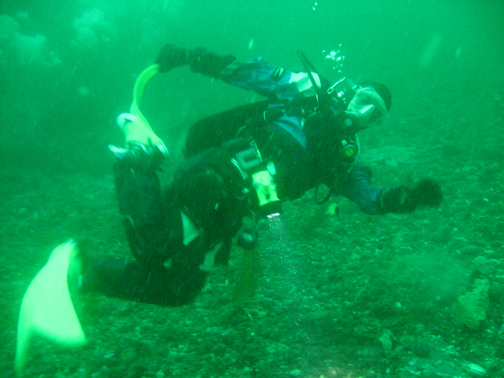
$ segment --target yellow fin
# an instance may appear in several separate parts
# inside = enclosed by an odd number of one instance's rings
[[[163,143],[163,141],[155,134],[146,118],[140,110],[139,106],[143,93],[144,88],[146,84],[150,79],[153,76],[158,72],[158,65],[156,64],[145,69],[138,77],[135,83],[133,91],[133,101],[130,108],[130,112],[134,117],[135,121],[127,124],[123,129],[126,139],[126,143],[133,141],[136,141],[149,146],[151,144],[155,146]]]
[[[47,263],[39,272],[28,287],[23,299],[19,317],[15,365],[15,369],[18,376],[22,376],[27,358],[30,341],[33,335],[37,334],[57,343],[70,346],[80,346],[86,344],[86,338],[76,314],[70,296],[68,285],[68,277],[74,276],[80,269],[80,260],[78,256],[79,251],[74,241],[72,240],[60,245],[53,250]]]

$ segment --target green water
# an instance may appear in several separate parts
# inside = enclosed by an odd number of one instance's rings
[[[362,133],[363,159],[372,167],[376,185],[392,186],[430,176],[440,180],[446,199],[440,210],[422,210],[408,216],[371,217],[360,213],[349,201],[339,200],[341,219],[327,216],[325,206],[316,206],[309,195],[286,206],[281,226],[262,224],[259,244],[260,268],[255,297],[237,306],[232,301],[242,251],[234,248],[230,267],[213,272],[208,286],[193,305],[171,310],[93,296],[76,296],[74,301],[90,343],[84,349],[67,350],[36,339],[27,372],[28,377],[340,377],[468,376],[468,363],[480,365],[493,377],[504,377],[501,328],[504,305],[504,222],[503,131],[504,117],[504,4],[500,1],[341,1],[337,0],[135,1],[3,1],[0,6],[0,260],[0,377],[12,377],[17,316],[23,292],[55,246],[73,236],[89,254],[126,256],[128,252],[115,201],[108,144],[121,145],[123,137],[115,124],[115,116],[130,109],[134,81],[167,41],[190,49],[199,45],[244,61],[259,56],[294,71],[303,70],[297,52],[301,49],[327,78],[339,77],[327,55],[335,49],[345,56],[343,73],[355,79],[375,80],[389,85],[394,97],[389,121],[382,128]],[[146,87],[141,110],[172,153],[173,165],[180,160],[185,131],[199,118],[257,99],[254,95],[180,68],[152,79]],[[482,274],[491,283],[485,320],[475,330],[461,324],[451,307],[460,295],[469,292],[473,276]],[[170,164],[161,180],[169,182]]]

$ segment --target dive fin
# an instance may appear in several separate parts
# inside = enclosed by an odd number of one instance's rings
[[[140,110],[139,106],[143,93],[144,88],[149,79],[158,72],[158,64],[147,67],[138,77],[135,83],[133,91],[133,101],[130,108],[130,113],[121,114],[118,118],[118,125],[123,129],[125,136],[126,144],[133,141],[135,142],[139,142],[145,145],[151,145],[156,146],[164,142],[155,134],[146,118]]]
[[[70,240],[60,245],[53,250],[47,263],[39,272],[28,287],[23,299],[19,316],[15,366],[15,370],[18,376],[22,376],[27,358],[31,337],[36,333],[56,343],[69,346],[80,346],[86,344],[86,338],[76,314],[70,296],[68,285],[68,280],[77,277],[80,272],[80,261],[78,248],[74,240]]]

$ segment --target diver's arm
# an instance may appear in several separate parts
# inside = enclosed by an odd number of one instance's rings
[[[355,167],[350,173],[348,177],[343,184],[341,194],[355,203],[359,206],[360,210],[368,214],[403,213],[408,213],[412,212],[418,207],[424,206],[433,207],[439,206],[442,200],[442,193],[439,184],[433,180],[428,178],[420,180],[411,188],[403,185],[390,188],[377,188],[372,186],[370,182],[370,173],[360,167]]]
[[[219,78],[221,72],[228,66],[235,62],[236,58],[230,55],[222,56],[202,48],[190,49],[181,48],[171,44],[167,44],[160,51],[155,61],[159,68],[159,72],[167,72],[179,66],[189,65],[192,71],[200,73],[210,77]]]
[[[299,98],[315,95],[309,76],[305,73],[295,73],[271,64],[262,58],[243,63],[239,62],[233,55],[227,55],[223,56],[202,48],[190,49],[185,49],[172,45],[165,45],[156,59],[160,72],[166,72],[176,67],[184,65],[189,65],[192,71],[215,78],[220,79],[229,84],[254,92],[271,99],[280,99],[290,101]],[[315,73],[315,80],[319,80]]]
[[[365,213],[373,215],[381,213],[379,202],[379,196],[383,189],[372,186],[370,182],[371,176],[371,172],[359,166],[355,166],[352,170],[342,184],[341,191],[341,195],[342,195],[358,205],[359,209]]]

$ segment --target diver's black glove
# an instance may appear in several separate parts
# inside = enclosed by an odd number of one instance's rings
[[[412,188],[404,186],[400,186],[383,190],[380,194],[379,200],[380,206],[381,213],[405,213],[412,212],[419,206],[427,206],[432,207],[439,206],[442,200],[442,192],[438,183],[431,179],[427,178],[421,180]]]
[[[236,61],[235,57],[231,55],[222,56],[203,48],[195,48],[192,52],[189,57],[189,64],[191,67],[191,71],[215,78],[220,76],[221,72],[228,66],[232,63]]]
[[[109,144],[109,148],[119,161],[123,162],[132,169],[141,171],[148,170],[156,170],[161,171],[160,166],[169,154],[168,150],[163,143],[154,146],[151,142],[149,145],[145,145],[139,142],[131,141],[127,143],[126,148],[119,148]]]
[[[166,72],[183,65],[189,64],[189,59],[192,52],[188,49],[181,48],[171,44],[166,44],[161,50],[156,58],[155,63],[159,65],[159,72]]]
[[[174,68],[184,65],[190,65],[192,71],[211,77],[218,77],[222,70],[235,61],[236,61],[236,57],[229,55],[225,56],[221,56],[203,48],[197,48],[193,50],[181,48],[171,44],[167,44],[162,48],[155,61],[155,63],[159,65],[159,72],[167,72]]]

